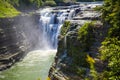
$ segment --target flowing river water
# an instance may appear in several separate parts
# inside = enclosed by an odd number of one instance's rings
[[[47,76],[48,76],[48,72],[51,64],[52,64],[56,51],[57,50],[37,50],[29,52],[25,58],[21,61],[17,63],[9,69],[6,70],[0,73],[0,80],[40,80],[38,79],[42,80],[46,80]]]

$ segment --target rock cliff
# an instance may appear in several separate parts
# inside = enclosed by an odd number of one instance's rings
[[[37,41],[39,37],[38,38],[39,30],[39,15],[34,14],[30,15],[32,14],[29,14],[25,15],[20,15],[16,17],[10,18],[0,18],[0,70],[3,70],[9,67],[15,63],[15,62],[20,60],[24,55],[36,45],[38,41]]]
[[[95,17],[93,16],[97,15],[92,11],[92,16],[86,14],[91,13],[91,11],[81,11],[80,14],[77,15],[77,18],[82,16],[82,18],[76,20],[73,18],[74,20],[72,20],[66,21],[62,27],[61,31],[61,35],[59,37],[58,47],[57,52],[54,63],[52,65],[49,72],[49,76],[51,80],[83,80],[86,78],[92,78],[89,80],[93,80],[93,78],[90,73],[90,65],[88,61],[87,60],[87,54],[95,60],[95,68],[97,72],[101,72],[102,68],[104,68],[104,66],[103,64],[97,56],[99,55],[99,47],[101,46],[101,42],[103,41],[105,37],[107,32],[107,28],[103,26],[100,20],[100,18],[99,16],[95,18],[97,19],[95,20],[94,21]],[[86,19],[83,17],[84,15],[86,18]],[[88,19],[89,17],[89,21]],[[91,22],[92,21],[94,22]]]
[[[98,50],[101,45],[101,42],[104,40],[105,32],[107,32],[105,28],[103,27],[101,23],[97,23],[93,29],[92,27],[93,35],[92,32],[87,33],[89,34],[91,34],[87,36],[88,40],[86,41],[83,40],[86,38],[79,39],[79,33],[80,25],[72,24],[71,24],[69,29],[65,36],[59,39],[58,48],[57,54],[55,58],[55,61],[52,66],[49,72],[49,76],[51,79],[52,80],[84,80],[85,78],[90,76],[90,64],[86,61],[87,57],[88,54],[90,56],[96,60],[95,67],[96,65],[96,70],[99,72],[101,72],[101,70],[104,66],[103,67],[102,62],[96,57],[99,55],[99,51]]]

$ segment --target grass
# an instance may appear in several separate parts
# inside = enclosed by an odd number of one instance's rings
[[[11,17],[12,17],[16,16],[20,14],[20,12],[15,9],[12,5],[7,2],[3,0],[0,0],[0,18]]]

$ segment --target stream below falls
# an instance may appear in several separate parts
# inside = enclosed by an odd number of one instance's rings
[[[27,54],[23,60],[17,63],[9,69],[6,70],[2,72],[0,72],[0,80],[46,80],[46,79],[48,75],[49,69],[54,59],[54,58],[56,51],[57,50],[34,50],[36,51],[31,51],[31,52]]]

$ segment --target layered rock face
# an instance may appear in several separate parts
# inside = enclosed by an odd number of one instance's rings
[[[90,65],[88,61],[87,63],[87,55],[88,55],[93,58],[94,58],[95,62],[95,67],[96,71],[101,72],[101,68],[105,67],[104,66],[100,60],[96,57],[99,55],[99,48],[101,45],[101,43],[104,39],[106,35],[107,31],[106,27],[103,27],[99,17],[100,13],[96,14],[95,13],[93,10],[91,16],[86,14],[88,14],[92,12],[90,11],[82,11],[77,15],[77,19],[79,16],[80,18],[76,20],[76,17],[72,19],[75,19],[73,20],[68,20],[68,22],[65,22],[63,26],[61,27],[64,29],[61,29],[61,35],[59,36],[58,49],[55,59],[55,61],[50,69],[49,74],[50,79],[53,80],[83,80],[87,77],[88,78],[92,78],[89,80],[93,80],[90,73]],[[97,18],[93,17],[95,16],[98,15],[98,17]],[[93,23],[90,21],[94,20],[95,18],[95,20]],[[87,16],[86,20],[84,17],[84,16],[86,17]],[[89,17],[89,21],[88,19]]]
[[[39,16],[34,14],[35,15],[26,15],[22,16],[22,15],[12,18],[6,18],[0,19],[0,70],[3,70],[9,67],[14,64],[14,63],[22,58],[25,54],[27,52],[33,48],[37,43],[39,39],[38,35],[39,33]]]
[[[52,80],[67,80],[71,77],[75,75],[72,75],[75,73],[73,72],[72,71],[73,57],[72,53],[74,53],[69,51],[73,51],[72,47],[77,48],[78,45],[79,47],[79,41],[78,43],[77,37],[78,33],[77,35],[78,26],[76,26],[73,24],[71,25],[70,26],[69,30],[65,36],[62,36],[61,34],[58,44],[58,49],[55,59],[55,61],[52,66],[49,72],[49,76],[51,79]],[[70,29],[71,27],[71,31]]]
[[[86,76],[87,77],[90,77],[90,64],[88,63],[86,59],[87,59],[87,55],[88,55],[94,58],[94,60],[96,60],[95,66],[97,71],[100,72],[101,72],[101,70],[104,66],[96,56],[99,55],[99,51],[98,50],[100,46],[102,41],[104,40],[105,32],[107,32],[105,28],[103,27],[101,23],[96,24],[92,31],[95,31],[92,33],[93,32],[89,32],[90,35],[88,36],[87,36],[89,40],[84,42],[84,40],[79,39],[79,36],[78,31],[80,27],[80,25],[77,25],[73,23],[74,24],[71,24],[69,29],[65,36],[63,38],[63,36],[59,39],[58,48],[57,54],[55,58],[55,61],[52,66],[49,72],[49,76],[51,79],[52,80],[84,80]],[[91,35],[93,36],[91,38],[90,34]],[[94,39],[91,39],[92,38]]]

